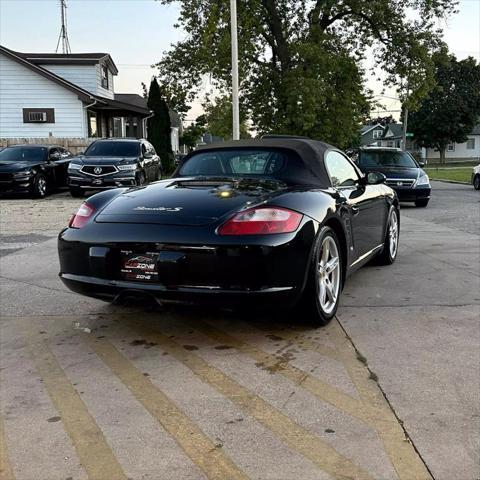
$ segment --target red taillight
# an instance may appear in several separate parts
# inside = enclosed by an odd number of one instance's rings
[[[78,229],[83,227],[87,223],[94,213],[96,209],[86,202],[84,202],[80,207],[76,213],[71,218],[69,223],[69,227]]]
[[[218,229],[219,235],[245,235],[266,234],[289,233],[294,231],[298,228],[303,216],[296,212],[284,208],[274,207],[259,207],[247,210],[237,214]]]

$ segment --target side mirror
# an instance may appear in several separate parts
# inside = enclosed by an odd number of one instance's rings
[[[82,151],[78,152],[79,153],[72,155],[75,156],[84,156],[85,154],[85,152],[83,151]]]
[[[419,160],[418,163],[420,167],[424,167],[426,164],[426,162],[422,160]]]
[[[61,159],[61,155],[60,152],[55,152],[51,154],[50,153],[49,160],[54,161]]]
[[[367,182],[366,183],[370,185],[376,185],[385,183],[386,179],[386,176],[382,173],[374,171],[368,173],[366,178]]]

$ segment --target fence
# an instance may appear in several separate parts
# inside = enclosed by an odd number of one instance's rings
[[[87,146],[95,140],[95,138],[64,138],[48,137],[46,138],[0,138],[0,148],[13,145],[24,144],[58,145],[63,147],[76,154],[85,150]]]

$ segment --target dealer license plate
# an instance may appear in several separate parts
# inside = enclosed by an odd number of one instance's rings
[[[122,249],[121,254],[121,277],[126,280],[147,281],[158,281],[158,269],[157,265],[158,257],[158,252],[139,253]]]

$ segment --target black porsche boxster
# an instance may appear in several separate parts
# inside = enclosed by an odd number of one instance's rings
[[[344,281],[350,273],[375,257],[383,264],[393,264],[397,255],[400,223],[398,201],[395,191],[384,184],[385,175],[374,172],[364,175],[341,150],[321,142],[298,138],[270,138],[232,142],[198,149],[184,159],[172,178],[145,186],[104,191],[89,198],[71,219],[68,227],[60,233],[58,243],[62,280],[72,291],[107,300],[118,300],[132,296],[155,298],[161,302],[208,303],[229,307],[250,307],[258,305],[268,308],[294,306],[303,319],[307,317],[319,324],[325,324],[335,315]]]

